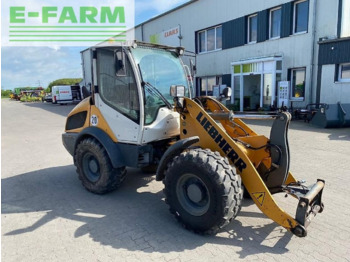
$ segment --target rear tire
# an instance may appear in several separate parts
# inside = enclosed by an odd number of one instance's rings
[[[182,153],[171,162],[166,172],[164,181],[165,187],[164,191],[166,198],[166,202],[170,207],[170,212],[188,229],[192,230],[197,233],[209,234],[213,234],[228,224],[240,211],[243,192],[241,186],[241,181],[240,176],[236,174],[235,170],[229,163],[227,159],[222,157],[219,153],[201,149],[194,149]]]
[[[75,153],[75,157],[74,161],[77,168],[77,172],[81,181],[83,185],[88,191],[98,194],[104,194],[112,191],[119,187],[125,178],[126,174],[126,170],[125,167],[119,168],[113,168],[109,157],[104,147],[96,140],[92,138],[88,138],[81,141],[78,145]]]

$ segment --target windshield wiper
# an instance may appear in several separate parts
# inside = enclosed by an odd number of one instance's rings
[[[142,81],[142,83],[141,83],[143,87],[148,87],[148,92],[159,97],[165,104],[169,109],[172,109],[172,105],[169,102],[157,88],[152,85],[148,82]]]
[[[143,87],[148,86],[148,91],[153,95],[158,95],[158,96],[165,104],[169,109],[172,109],[172,105],[169,102],[157,88],[152,85],[148,82],[144,81],[142,73],[140,66],[140,64],[137,64],[141,78],[141,84]]]

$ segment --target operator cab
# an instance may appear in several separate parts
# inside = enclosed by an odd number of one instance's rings
[[[158,140],[162,140],[179,135],[179,115],[173,109],[173,97],[170,96],[170,87],[175,85],[185,87],[187,97],[190,97],[190,84],[187,76],[189,75],[179,56],[184,52],[184,48],[172,48],[164,46],[156,46],[156,49],[150,45],[139,43],[129,47],[122,46],[117,46],[96,47],[94,57],[94,99],[97,106],[115,134],[118,141],[123,142],[139,144],[143,144]],[[118,126],[112,125],[118,122]]]

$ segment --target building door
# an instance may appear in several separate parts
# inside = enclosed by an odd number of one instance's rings
[[[233,107],[235,110],[239,104],[239,111],[253,111],[262,109],[267,111],[271,110],[271,106],[275,104],[277,98],[276,95],[277,87],[276,81],[279,80],[282,72],[282,57],[265,57],[267,58],[253,59],[231,63],[231,72],[232,76],[231,81],[233,90],[233,94],[231,98],[231,102],[234,106]]]
[[[262,103],[262,107],[267,110],[270,110],[270,108],[272,104],[273,90],[272,91],[273,86],[272,74],[264,74],[263,77],[263,90]]]
[[[261,86],[261,74],[257,74],[255,75],[248,75],[243,77],[243,83],[244,87],[243,96],[243,110],[246,111],[255,111],[259,109],[260,108]]]

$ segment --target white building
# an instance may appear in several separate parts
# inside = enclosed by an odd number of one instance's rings
[[[136,27],[136,40],[176,46],[184,46],[187,50],[196,52],[197,56],[196,89],[197,95],[212,94],[213,86],[224,84],[233,88],[232,103],[236,110],[255,110],[259,108],[269,109],[271,105],[278,105],[284,95],[288,106],[303,107],[310,103],[350,103],[350,0],[300,0],[296,1],[278,0],[263,1],[259,0],[222,0],[218,1],[208,0],[194,0],[141,24]],[[289,93],[278,93],[279,81],[289,81],[289,87],[283,90]]]

